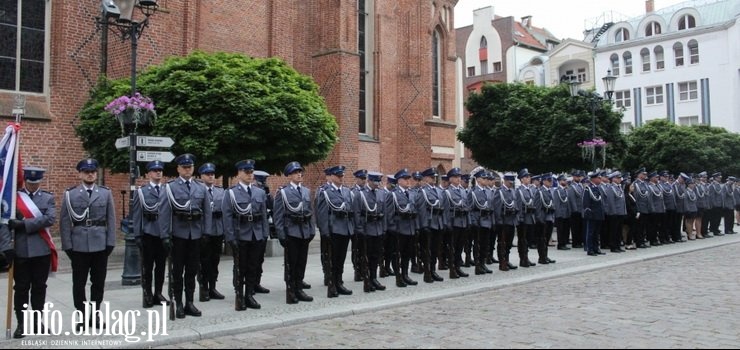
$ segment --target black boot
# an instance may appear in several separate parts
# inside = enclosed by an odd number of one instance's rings
[[[202,302],[206,302],[210,300],[210,296],[208,287],[206,285],[202,284],[201,283],[199,290],[199,301]]]
[[[460,277],[469,277],[469,274],[465,273],[460,267],[455,267],[457,274]]]
[[[376,290],[382,291],[387,289],[386,288],[386,287],[379,282],[376,278],[373,278],[371,282]]]
[[[225,296],[220,293],[220,292],[216,290],[215,286],[215,282],[210,289],[209,292],[209,297],[210,299],[221,300],[225,299]]]
[[[181,297],[176,296],[176,318],[181,318],[179,319],[185,318],[186,315],[184,309]]]
[[[299,301],[308,302],[312,302],[314,298],[308,295],[301,289],[297,289],[296,292],[296,296]]]
[[[247,287],[247,289],[245,295],[244,295],[242,304],[248,308],[255,309],[260,309],[261,305],[253,298],[254,292],[254,288],[252,287]]]
[[[407,271],[403,271],[402,278],[404,282],[408,285],[414,286],[418,284],[418,282],[411,279],[409,276]]]
[[[355,269],[354,272],[354,281],[357,282],[363,281],[362,275],[361,274],[359,270],[360,269]]]
[[[13,334],[13,338],[16,339],[20,339],[25,337],[23,329],[24,325],[24,315],[22,311],[15,311],[16,315],[17,323],[17,327],[14,332]]]
[[[145,308],[151,308],[154,304],[154,300],[153,296],[149,290],[144,290],[143,295],[142,306]]]
[[[264,287],[259,284],[258,284],[254,287],[253,291],[254,293],[263,294],[269,294],[270,292],[270,290]]]
[[[155,288],[155,292],[153,296],[153,303],[159,306],[163,302],[165,302],[167,306],[168,305],[170,304],[170,301],[162,295],[161,287],[158,289]]]
[[[298,303],[298,299],[296,295],[296,290],[295,285],[292,281],[288,281],[287,283],[286,281],[286,304],[296,304]]]
[[[434,270],[431,271],[431,275],[433,279],[433,280],[439,282],[444,281],[444,277],[443,279],[440,275],[436,274],[438,273]]]
[[[407,287],[407,285],[403,279],[401,275],[402,274],[396,274],[396,286],[402,288]]]
[[[370,278],[367,278],[363,279],[363,291],[366,293],[373,292],[375,291],[375,287],[373,284],[371,279]]]
[[[344,287],[343,283],[341,280],[337,279],[336,283],[335,281],[336,289],[337,293],[341,295],[352,295],[352,291]]]
[[[186,303],[184,309],[185,314],[190,316],[199,317],[203,314],[195,307],[193,302],[194,290],[187,290],[186,293]]]

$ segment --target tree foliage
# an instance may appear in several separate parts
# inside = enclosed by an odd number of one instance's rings
[[[680,126],[662,119],[648,122],[641,127],[635,129],[627,136],[628,144],[628,151],[623,161],[625,169],[636,169],[643,166],[649,169],[691,173],[720,171],[726,174],[740,174],[740,135],[728,132],[725,129],[703,125],[693,126]]]
[[[337,141],[338,126],[335,119],[329,112],[316,84],[310,77],[300,74],[277,58],[253,58],[238,54],[195,52],[186,57],[174,57],[157,66],[152,66],[140,75],[137,84],[140,92],[154,100],[158,117],[152,126],[138,126],[139,135],[167,136],[176,140],[171,152],[176,154],[191,153],[197,157],[198,163],[213,162],[217,167],[218,175],[233,176],[236,172],[234,165],[237,161],[248,158],[256,160],[258,168],[273,173],[279,172],[286,163],[293,160],[309,163],[325,159]],[[116,138],[121,137],[119,123],[102,108],[116,97],[130,93],[129,79],[109,80],[104,79],[92,90],[90,99],[79,114],[80,123],[76,130],[86,151],[114,172],[128,172],[128,150],[115,150],[114,143]],[[172,175],[174,166],[169,165],[165,172]]]
[[[613,166],[621,160],[624,148],[624,138],[619,131],[621,115],[611,110],[611,105],[589,91],[578,97],[571,97],[565,86],[543,87],[516,83],[512,84],[485,84],[480,93],[472,92],[466,103],[470,115],[463,130],[458,133],[458,137],[472,153],[472,158],[481,165],[497,169],[518,169],[526,167],[532,172],[565,171],[592,167],[591,161],[582,158],[579,142],[592,139],[592,107],[594,107],[596,118],[596,135],[608,142],[606,166]],[[596,157],[601,158],[600,149]]]

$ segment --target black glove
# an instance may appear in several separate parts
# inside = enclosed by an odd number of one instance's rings
[[[12,266],[15,256],[15,252],[13,249],[9,249],[4,251],[3,252],[4,255],[9,268]]]
[[[105,253],[106,251],[107,256],[111,256],[110,255],[112,252],[114,248],[114,246],[106,246]]]
[[[68,249],[63,251],[65,252],[65,253],[70,260],[72,260],[73,251],[72,249]]]
[[[279,244],[280,242],[281,247],[285,248],[286,246],[286,240],[284,239],[279,239]]]
[[[25,233],[25,224],[23,220],[15,219],[10,219],[8,223],[8,226],[10,230],[14,230],[18,233]]]
[[[166,239],[162,239],[162,245],[166,253],[167,253],[168,255],[172,248],[172,244],[170,239],[168,238],[164,238]]]

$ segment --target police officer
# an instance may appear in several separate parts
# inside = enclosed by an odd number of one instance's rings
[[[449,221],[448,234],[449,238],[448,242],[449,246],[447,260],[450,271],[450,279],[455,279],[461,277],[468,277],[469,275],[462,271],[460,259],[465,241],[465,234],[469,224],[469,205],[467,201],[467,194],[465,190],[461,185],[462,182],[460,168],[454,167],[447,174],[450,184],[445,191],[445,195],[448,201],[448,215]]]
[[[421,256],[424,273],[424,281],[431,284],[435,281],[443,281],[443,278],[436,273],[436,263],[440,248],[442,235],[446,225],[447,217],[446,207],[447,203],[441,189],[435,186],[436,172],[434,168],[429,168],[421,172],[423,184],[417,192],[416,204],[418,211],[420,234],[419,240],[422,252]]]
[[[44,176],[45,170],[37,167],[24,167],[24,188],[19,192],[20,202],[24,203],[23,208],[18,208],[23,219],[11,219],[8,224],[9,228],[15,231],[15,258],[13,262],[14,270],[14,306],[18,325],[12,336],[17,339],[23,337],[24,309],[40,311],[44,308],[46,293],[46,283],[50,270],[56,271],[57,260],[55,247],[51,239],[50,228],[56,221],[56,210],[54,197],[52,193],[40,189],[40,183]],[[44,333],[39,320],[31,320],[31,328],[27,333]],[[39,322],[39,327],[35,322]]]
[[[156,160],[148,163],[146,167],[147,171],[148,184],[138,188],[133,197],[133,206],[132,215],[133,229],[137,244],[140,248],[142,253],[142,278],[143,298],[142,303],[144,308],[149,308],[156,304],[159,305],[163,302],[169,302],[162,294],[167,257],[169,253],[163,244],[163,239],[170,238],[163,236],[157,221],[160,195],[163,195],[161,182],[163,175],[164,163]],[[154,269],[154,292],[152,295],[152,273]]]
[[[635,231],[634,240],[637,248],[649,248],[645,243],[648,237],[651,226],[652,198],[651,200],[650,189],[646,181],[647,177],[647,173],[644,167],[637,170],[637,179],[633,182],[632,186],[634,190],[633,196],[635,199],[636,208],[637,230]]]
[[[413,250],[413,254],[411,257],[411,272],[415,273],[422,274],[424,268],[421,261],[422,253],[422,249],[419,234],[419,232],[413,236],[413,240],[412,244],[414,248]],[[420,189],[422,185],[422,176],[420,171],[415,171],[411,173],[412,177],[410,189],[413,193],[418,195]]]
[[[199,301],[206,302],[212,299],[221,300],[225,298],[216,288],[216,282],[219,274],[218,267],[220,259],[224,237],[224,230],[223,215],[221,204],[223,202],[225,190],[221,187],[215,185],[215,176],[216,168],[213,163],[205,163],[198,169],[201,179],[207,190],[207,197],[212,209],[212,225],[201,238],[200,263],[200,267],[198,275],[199,289]]]
[[[519,267],[527,267],[537,265],[528,259],[528,251],[527,232],[534,230],[535,222],[535,211],[536,213],[535,199],[530,186],[531,176],[527,168],[519,170],[518,177],[521,183],[516,192],[519,204],[517,234],[517,247],[520,260]]]
[[[651,172],[648,176],[648,187],[650,192],[651,204],[652,204],[650,216],[648,236],[651,246],[659,246],[666,242],[667,244],[666,237],[665,228],[663,224],[665,220],[664,218],[666,214],[665,205],[663,198],[663,192],[658,183],[658,172]]]
[[[300,301],[310,302],[314,299],[302,290],[311,287],[303,283],[305,272],[309,244],[315,234],[315,228],[311,218],[311,211],[310,190],[301,185],[304,168],[298,162],[292,161],[285,166],[283,173],[289,180],[288,184],[280,188],[275,197],[273,217],[278,238],[285,250],[284,254],[286,291],[286,304],[294,304]]]
[[[737,178],[735,178],[733,186],[732,185],[733,191],[733,195],[735,206],[734,211],[735,209],[735,215],[736,225],[740,225],[740,184],[738,184]]]
[[[269,235],[270,238],[276,238],[273,218],[272,214],[273,210],[274,200],[269,187],[267,184],[267,179],[270,175],[266,172],[261,170],[254,170],[254,184],[265,191],[266,195],[267,219],[266,220],[270,224],[269,229],[270,230]],[[261,246],[259,255],[260,257],[257,269],[257,283],[254,288],[254,293],[265,294],[270,293],[270,290],[261,285],[261,280],[263,272],[264,257],[266,252],[266,249],[268,238],[259,242]]]
[[[568,189],[568,200],[570,203],[571,220],[570,221],[571,243],[573,248],[583,248],[583,244],[584,234],[582,213],[583,209],[583,200],[584,188],[581,182],[585,174],[582,170],[575,170],[572,174],[572,181]]]
[[[187,315],[197,317],[201,316],[201,311],[194,306],[195,279],[199,269],[201,241],[203,235],[210,234],[213,227],[212,206],[205,186],[193,178],[195,158],[192,154],[187,153],[177,156],[174,161],[177,165],[178,178],[168,181],[164,189],[165,193],[160,198],[158,222],[164,236],[171,237],[173,270],[171,280],[174,297],[176,304],[176,318],[183,318]],[[185,294],[185,305],[182,298],[183,287]],[[170,241],[165,243],[170,246]]]
[[[734,223],[733,219],[733,215],[735,206],[735,201],[733,191],[733,186],[735,182],[735,177],[729,176],[726,181],[723,185],[723,198],[722,219],[724,223],[724,234],[736,234],[733,230]]]
[[[394,269],[396,272],[396,285],[399,287],[405,287],[408,285],[416,285],[419,283],[409,278],[409,266],[410,260],[413,255],[413,237],[416,233],[418,225],[417,220],[418,211],[417,211],[415,194],[410,190],[412,174],[406,169],[401,169],[394,176],[399,185],[391,192],[386,201],[386,206],[388,221],[388,231],[393,234],[396,245],[396,249],[394,253]]]
[[[514,270],[517,266],[509,262],[510,250],[512,246],[515,227],[518,223],[519,202],[518,197],[514,188],[514,182],[517,175],[514,173],[505,173],[503,184],[499,191],[500,204],[496,203],[494,205],[495,210],[500,210],[501,216],[501,223],[502,227],[499,232],[497,250],[499,258],[499,270],[504,271]]]
[[[363,282],[363,291],[367,293],[377,290],[384,290],[387,288],[377,280],[377,271],[382,248],[382,244],[386,229],[386,220],[385,216],[386,204],[386,192],[379,188],[382,177],[382,173],[368,172],[366,185],[362,190],[355,192],[353,206],[355,238],[359,246],[359,255],[360,271]]]
[[[108,257],[113,250],[116,238],[116,224],[112,193],[107,187],[96,185],[98,174],[98,162],[94,159],[88,158],[80,161],[76,167],[82,184],[68,188],[64,194],[64,204],[61,209],[60,218],[60,229],[62,241],[62,248],[71,260],[72,267],[73,291],[74,307],[80,311],[85,312],[85,288],[89,274],[91,283],[90,294],[90,300],[100,306],[103,299]],[[102,323],[90,315],[85,316],[92,326],[103,327]],[[79,323],[75,326],[81,328],[83,324]]]
[[[722,218],[722,212],[724,207],[723,202],[725,188],[722,183],[722,173],[718,172],[712,174],[712,182],[708,187],[708,192],[711,203],[710,204],[711,210],[709,211],[710,215],[709,222],[709,231],[715,235],[713,236],[722,236],[725,234],[720,231],[719,225]]]
[[[665,171],[660,172],[658,185],[663,190],[663,198],[665,210],[665,213],[662,224],[664,237],[661,237],[661,240],[667,243],[674,243],[677,236],[680,242],[680,219],[677,213],[677,205],[676,197],[672,183],[669,181],[670,177],[670,173],[666,170]]]
[[[486,191],[492,212],[493,226],[488,235],[488,248],[486,254],[486,264],[490,265],[499,263],[494,253],[495,249],[496,239],[500,225],[500,221],[502,220],[500,212],[500,205],[499,190],[501,182],[497,173],[488,170],[486,173],[487,182]]]
[[[258,284],[258,276],[263,255],[262,247],[269,236],[269,225],[267,219],[267,196],[264,190],[253,184],[255,160],[247,159],[236,163],[238,183],[226,190],[224,195],[219,205],[224,216],[224,228],[226,240],[232,248],[236,258],[235,274],[236,306],[237,311],[246,310],[247,308],[260,309],[261,305],[254,299],[255,289]]]
[[[570,229],[571,207],[568,196],[567,179],[565,175],[562,174],[557,177],[558,185],[557,187],[553,189],[553,197],[555,213],[555,225],[557,232],[557,250],[569,250],[568,243]]]
[[[589,174],[590,184],[586,185],[583,197],[583,215],[586,233],[585,240],[587,255],[592,256],[596,256],[605,254],[600,249],[598,239],[598,235],[605,218],[602,192],[599,187],[601,183],[601,175],[597,170]]]
[[[354,275],[354,282],[364,281],[363,280],[360,260],[362,256],[360,249],[361,244],[357,242],[358,236],[356,235],[352,235],[351,244],[351,260],[353,265]],[[351,187],[352,197],[357,196],[359,192],[365,190],[366,188],[368,172],[366,169],[361,169],[354,172],[355,182],[354,186]]]
[[[379,264],[379,273],[380,277],[394,276],[398,270],[394,270],[394,264],[395,240],[395,236],[393,236],[392,232],[388,231],[388,217],[386,217],[386,233],[383,237],[382,258],[381,257],[382,263]],[[385,176],[386,183],[383,190],[386,200],[391,195],[391,191],[398,185],[394,175],[390,174]],[[386,209],[386,215],[390,215],[391,212]]]
[[[470,223],[473,235],[474,247],[475,274],[480,275],[490,273],[485,264],[486,260],[484,253],[488,250],[488,237],[493,225],[493,203],[489,202],[489,198],[488,193],[485,187],[488,186],[487,171],[481,168],[473,174],[475,185],[469,189],[467,200],[470,205]]]
[[[331,242],[330,254],[329,265],[326,270],[331,269],[329,276],[329,282],[327,296],[331,298],[340,295],[351,295],[352,291],[344,287],[342,278],[348,245],[351,238],[354,233],[354,226],[352,208],[353,196],[350,190],[342,184],[345,167],[340,164],[323,170],[329,178],[330,183],[319,188],[316,198],[316,222],[322,239]]]
[[[604,185],[604,196],[603,201],[609,204],[605,205],[609,211],[606,217],[607,230],[608,234],[608,243],[611,252],[616,253],[624,252],[620,244],[622,237],[622,226],[627,213],[625,193],[621,186],[622,180],[622,174],[618,171],[614,171],[607,176],[612,182]]]
[[[537,222],[542,226],[542,231],[535,233],[539,234],[537,242],[538,258],[538,262],[541,264],[555,263],[556,261],[548,257],[549,243],[552,233],[555,217],[555,209],[552,186],[553,177],[551,173],[545,173],[540,176],[542,184],[539,188],[539,193],[535,192],[535,195],[539,197],[540,206],[538,206],[536,217]]]
[[[711,197],[709,191],[709,185],[707,182],[707,172],[705,171],[698,174],[698,179],[695,188],[697,195],[697,218],[695,224],[697,228],[697,237],[699,239],[712,237],[710,234],[708,229],[711,216],[711,206],[712,208]]]

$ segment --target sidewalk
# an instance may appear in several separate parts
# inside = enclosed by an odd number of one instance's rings
[[[550,247],[550,257],[558,263],[502,272],[491,266],[493,274],[475,276],[472,268],[463,268],[472,276],[449,281],[447,271],[439,271],[445,281],[426,285],[419,274],[410,275],[420,285],[397,289],[393,277],[380,279],[389,289],[372,293],[362,293],[362,282],[353,282],[351,264],[345,264],[345,286],[353,291],[353,295],[327,299],[318,254],[310,254],[305,280],[313,286],[307,293],[315,298],[313,302],[285,305],[285,289],[283,281],[282,257],[266,257],[262,285],[270,289],[270,294],[258,294],[255,298],[263,307],[259,310],[234,311],[234,294],[231,286],[232,270],[232,259],[223,257],[220,267],[219,289],[227,299],[195,303],[204,316],[167,321],[168,335],[153,335],[150,342],[143,335],[139,341],[126,342],[123,335],[93,336],[64,336],[64,331],[71,331],[72,311],[71,272],[59,273],[48,281],[47,301],[54,303],[53,310],[60,310],[63,322],[60,336],[29,336],[21,340],[0,340],[0,348],[23,347],[31,346],[44,348],[74,347],[97,348],[122,347],[143,348],[197,340],[208,337],[241,333],[361,313],[455,296],[461,296],[518,284],[599,269],[720,246],[740,243],[740,235],[727,235],[720,237],[630,251],[621,254],[611,253],[596,257],[587,256],[580,248],[563,251]],[[147,309],[161,312],[161,308],[141,309],[141,289],[136,286],[122,286],[120,280],[122,268],[110,268],[107,278],[105,300],[109,302],[111,310],[140,310],[141,316],[124,319],[127,327],[131,327],[134,321],[136,331],[128,330],[126,334],[136,337],[147,331]],[[4,314],[6,305],[7,275],[2,274],[0,284],[3,295],[0,299],[0,311]],[[530,251],[530,260],[537,261],[537,251]],[[516,248],[512,250],[512,263],[517,264]]]

